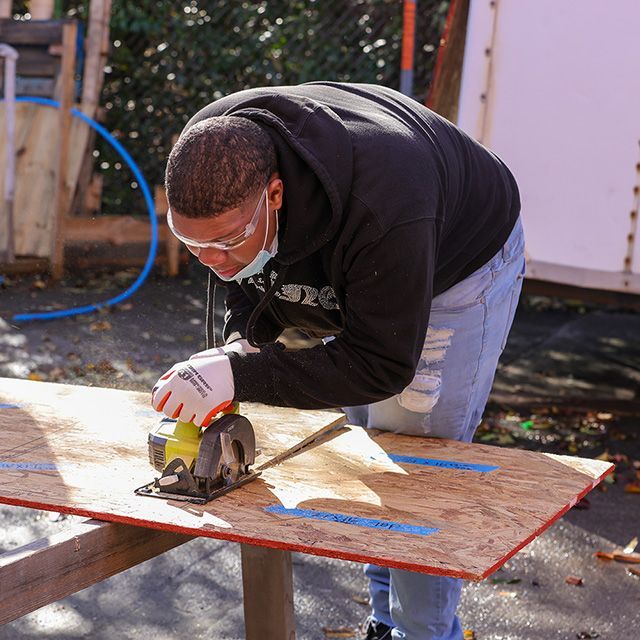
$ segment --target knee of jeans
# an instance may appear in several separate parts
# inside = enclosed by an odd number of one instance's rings
[[[404,408],[412,412],[428,414],[433,410],[439,400],[442,383],[442,374],[443,364],[454,333],[454,329],[446,328],[436,328],[429,326],[425,342],[415,375],[412,381],[398,396],[398,402]]]

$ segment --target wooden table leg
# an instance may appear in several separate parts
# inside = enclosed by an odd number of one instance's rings
[[[295,619],[293,601],[293,581],[291,552],[244,544],[241,547],[246,640],[295,640]]]

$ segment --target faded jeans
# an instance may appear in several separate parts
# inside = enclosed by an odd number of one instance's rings
[[[524,270],[524,242],[521,224],[519,220],[505,245],[489,262],[462,281],[433,299],[426,339],[414,380],[401,394],[377,403],[344,409],[351,424],[408,434],[471,441],[478,426],[491,389],[499,357],[503,351],[513,320],[522,285]],[[394,628],[392,634],[393,640],[462,640],[463,632],[456,611],[462,587],[462,580],[367,565],[364,572],[369,579],[370,602],[374,619]]]

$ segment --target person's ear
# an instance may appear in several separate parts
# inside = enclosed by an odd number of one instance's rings
[[[275,173],[275,177],[272,178],[268,186],[268,200],[271,209],[279,210],[282,207],[284,186],[282,180]]]

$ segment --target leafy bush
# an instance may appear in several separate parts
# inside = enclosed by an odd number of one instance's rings
[[[106,127],[126,146],[150,184],[162,184],[164,167],[173,137],[179,133],[190,116],[209,102],[228,93],[255,86],[294,84],[315,80],[369,82],[399,88],[403,0],[263,0],[259,2],[230,0],[184,0],[180,3],[164,0],[112,1],[111,44],[101,101]],[[414,81],[417,99],[424,100],[448,6],[448,1],[418,0]],[[111,149],[99,140],[95,167],[105,178],[103,213],[143,213],[142,205],[127,170]],[[89,0],[71,1],[58,4],[58,13],[87,20]]]

